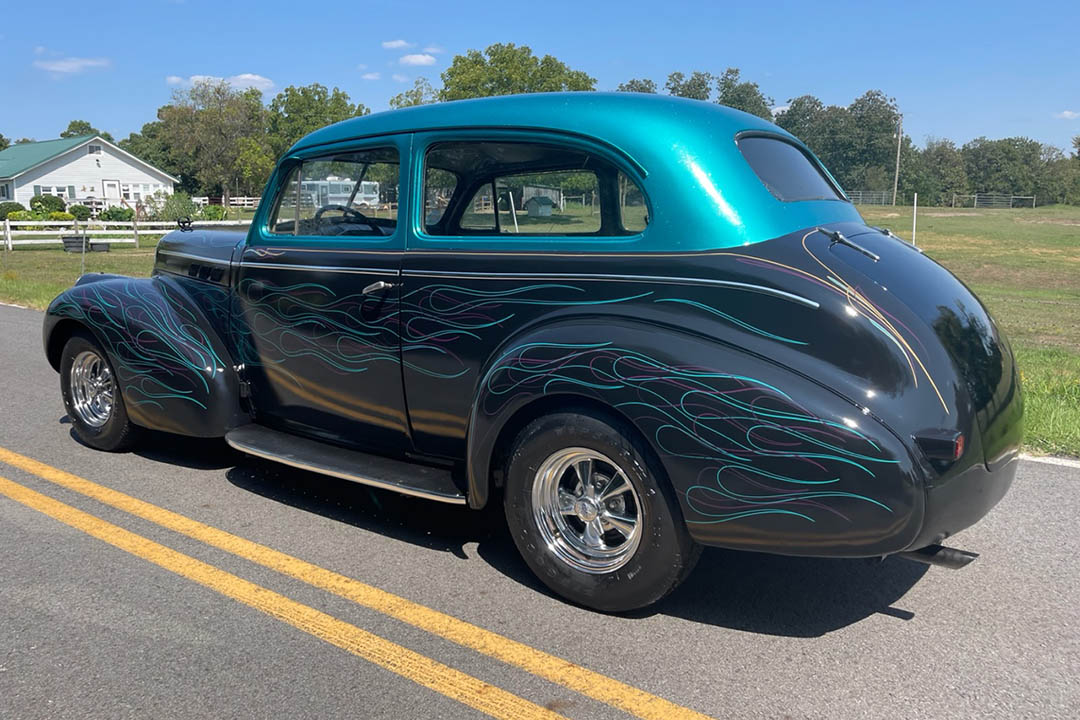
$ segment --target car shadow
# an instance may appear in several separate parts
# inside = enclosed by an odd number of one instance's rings
[[[860,621],[875,614],[882,614],[901,620],[914,619],[914,613],[894,605],[927,573],[928,566],[899,558],[873,559],[836,559],[791,557],[706,547],[695,570],[673,594],[643,614],[657,613],[748,632],[795,637],[817,637]]]
[[[818,637],[880,613],[901,620],[911,620],[915,614],[895,605],[927,573],[927,566],[897,558],[883,560],[800,558],[706,547],[695,570],[674,593],[651,608],[623,615],[629,617],[670,616],[708,625],[761,634],[796,637]],[[163,436],[169,440],[144,444],[138,455],[157,461],[201,469],[226,469],[225,478],[234,486],[278,502],[404,542],[468,559],[467,545],[476,544],[475,554],[502,574],[532,590],[553,597],[553,593],[535,578],[516,550],[501,510],[501,501],[495,497],[483,511],[411,497],[257,459],[232,450],[222,441]]]

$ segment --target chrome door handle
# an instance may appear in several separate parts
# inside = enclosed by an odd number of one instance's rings
[[[368,295],[392,288],[395,284],[381,280],[372,283],[364,288],[362,292],[363,295]]]

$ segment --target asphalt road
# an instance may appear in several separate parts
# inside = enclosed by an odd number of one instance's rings
[[[964,571],[933,569],[895,558],[883,562],[795,559],[709,549],[688,581],[658,607],[631,617],[605,616],[567,605],[543,590],[518,557],[497,513],[479,513],[403,497],[246,458],[218,443],[157,436],[139,453],[116,455],[92,451],[73,440],[59,395],[58,379],[41,354],[41,313],[0,306],[0,476],[10,481],[0,499],[0,718],[483,718],[477,704],[514,700],[506,716],[535,715],[545,708],[570,718],[631,718],[620,706],[657,717],[674,716],[679,706],[719,718],[1076,717],[1080,714],[1080,469],[1024,461],[1012,491],[982,523],[955,537],[952,544],[983,555]],[[339,585],[364,588],[391,604],[382,608],[352,600],[206,543],[219,530],[344,576]],[[86,480],[100,498],[113,490],[204,524],[192,538],[154,522],[154,507],[138,517],[55,481],[67,477],[51,467]],[[503,662],[496,650],[471,648],[453,633],[501,647],[520,663]],[[450,617],[422,630],[426,607]],[[571,678],[561,684],[545,678],[542,666]],[[412,603],[391,611],[395,595]]]

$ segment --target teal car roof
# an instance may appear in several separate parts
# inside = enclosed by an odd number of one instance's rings
[[[778,200],[762,183],[738,150],[736,139],[740,133],[767,133],[793,142],[813,157],[801,142],[781,128],[759,117],[713,103],[652,94],[571,92],[503,96],[432,104],[384,112],[346,120],[313,132],[294,144],[290,154],[329,144],[385,134],[479,128],[527,130],[575,134],[614,148],[632,161],[651,207],[646,250],[690,251],[732,247],[762,241],[826,222],[863,222],[847,200],[786,202]]]

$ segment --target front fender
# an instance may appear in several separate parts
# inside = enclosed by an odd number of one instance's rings
[[[904,443],[885,426],[836,393],[769,360],[702,337],[626,319],[581,319],[541,328],[513,340],[492,359],[482,377],[471,414],[468,445],[470,493],[486,493],[489,461],[503,425],[532,401],[555,394],[571,394],[600,402],[630,420],[656,453],[668,475],[692,535],[705,544],[801,555],[876,556],[904,549],[917,536],[924,514],[923,476]]]
[[[135,424],[152,429],[200,437],[217,437],[244,421],[244,414],[239,405],[239,380],[226,346],[207,318],[203,306],[221,303],[215,312],[228,312],[228,290],[200,284],[199,303],[182,285],[180,280],[166,275],[140,279],[113,275],[88,275],[53,300],[46,313],[44,339],[47,352],[57,345],[55,335],[61,327],[71,330],[71,321],[89,330],[108,353],[129,417]]]

